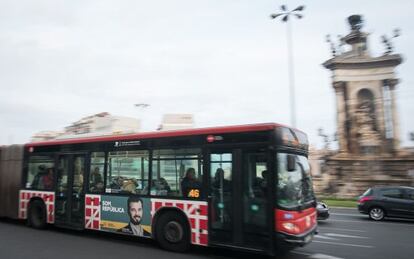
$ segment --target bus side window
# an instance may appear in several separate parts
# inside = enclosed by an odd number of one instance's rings
[[[102,193],[104,190],[104,180],[105,158],[105,153],[103,152],[95,152],[91,153],[90,169],[89,180],[89,191],[92,193]]]
[[[209,193],[211,196],[212,207],[214,208],[212,212],[213,213],[212,226],[216,229],[230,229],[233,221],[233,199],[232,190],[233,172],[232,163],[233,159],[232,157],[232,153],[214,153],[210,155],[210,180]]]
[[[40,190],[52,190],[54,186],[54,176],[55,172],[54,167],[54,161],[52,157],[46,156],[33,156],[29,158],[29,161],[27,175],[26,188]]]
[[[152,180],[150,188],[150,195],[191,198],[197,199],[202,197],[202,162],[201,149],[166,149],[162,150],[154,150],[153,154],[152,175]]]
[[[106,187],[108,192],[115,193],[129,193],[138,194],[143,192],[148,184],[149,160],[149,152],[145,150],[135,150],[133,151],[120,151],[110,152],[108,156],[108,168],[106,173],[107,181]]]

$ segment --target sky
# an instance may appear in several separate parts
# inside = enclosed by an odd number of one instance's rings
[[[270,19],[269,14],[279,12],[282,4],[292,9],[302,4],[306,6],[303,19],[293,21],[292,28],[296,97],[297,127],[308,134],[311,144],[321,146],[318,129],[323,128],[326,134],[333,135],[336,130],[336,108],[334,91],[331,85],[331,73],[320,64],[331,57],[329,46],[325,41],[326,34],[343,35],[349,34],[348,15],[361,14],[365,22],[363,30],[370,34],[369,47],[373,56],[381,55],[384,51],[380,38],[384,34],[391,36],[394,28],[401,28],[401,36],[393,40],[396,53],[403,54],[404,62],[395,72],[401,82],[396,90],[402,145],[413,146],[414,142],[409,140],[408,133],[414,131],[414,121],[410,118],[414,110],[414,72],[414,48],[414,24],[412,20],[414,1],[399,0],[361,1],[356,0],[336,1],[212,0],[101,0],[97,1],[83,0],[0,0],[0,145],[28,142],[34,133],[45,130],[60,130],[83,117],[101,112],[108,112],[114,115],[141,118],[143,131],[155,130],[166,113],[194,113],[196,127],[269,122],[290,124],[288,62],[285,23]],[[151,104],[148,108],[136,108],[135,103]]]

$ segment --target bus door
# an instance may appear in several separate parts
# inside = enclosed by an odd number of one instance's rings
[[[231,149],[225,150],[211,150],[209,154],[210,173],[209,192],[209,244],[216,245],[243,248],[259,251],[266,251],[272,248],[272,228],[270,198],[269,199],[270,189],[268,170],[268,153],[263,149]]]
[[[85,191],[84,182],[86,164],[85,166],[86,154],[62,154],[58,156],[57,184],[55,214],[55,224],[59,226],[78,229],[82,229],[84,225],[84,199]]]

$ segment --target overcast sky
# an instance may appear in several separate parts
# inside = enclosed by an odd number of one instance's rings
[[[414,24],[412,20],[414,1],[362,1],[358,0],[334,1],[214,0],[132,0],[128,1],[88,0],[0,0],[0,144],[26,143],[34,133],[44,130],[58,130],[83,117],[105,111],[115,115],[140,117],[143,130],[156,130],[164,113],[193,113],[197,127],[265,122],[289,123],[289,100],[286,37],[286,24],[269,18],[269,14],[279,11],[279,6],[287,2],[290,9],[305,3],[304,19],[293,21],[293,29],[297,114],[297,127],[308,133],[311,143],[321,143],[316,130],[321,127],[330,135],[336,131],[336,111],[334,91],[331,86],[330,72],[320,65],[331,56],[325,38],[325,34],[346,35],[350,30],[345,18],[353,14],[363,14],[365,22],[364,31],[370,33],[369,46],[374,56],[381,55],[384,50],[379,38],[384,34],[391,35],[394,28],[401,28],[402,36],[394,40],[396,51],[404,56],[404,63],[397,68],[397,75],[401,80],[397,93],[403,145],[412,145],[407,133],[414,130],[412,115],[414,111],[414,48]],[[134,108],[134,103],[149,103],[151,107],[144,109]]]

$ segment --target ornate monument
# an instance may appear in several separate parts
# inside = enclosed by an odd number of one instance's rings
[[[339,45],[335,46],[328,35],[327,40],[330,44],[333,57],[322,64],[324,67],[332,71],[332,85],[336,94],[337,116],[337,131],[339,148],[338,152],[328,157],[325,164],[325,172],[329,177],[325,190],[331,194],[350,197],[362,194],[365,189],[373,185],[386,185],[391,184],[412,185],[413,180],[409,173],[414,167],[414,158],[403,154],[399,148],[399,131],[398,116],[394,91],[399,81],[395,74],[395,68],[403,62],[400,54],[394,54],[391,39],[384,36],[382,40],[386,48],[384,54],[378,57],[371,57],[367,43],[369,34],[362,31],[363,25],[362,15],[353,15],[347,18],[350,26],[350,33],[343,37],[339,37]],[[393,38],[399,36],[397,29]]]
[[[339,40],[352,48],[348,51],[338,54],[335,50],[334,57],[322,64],[333,72],[332,81],[336,93],[337,113],[337,126],[340,152],[348,154],[376,154],[390,154],[399,148],[399,136],[396,105],[394,91],[398,83],[394,70],[402,61],[402,57],[398,54],[386,53],[379,57],[372,57],[367,46],[368,34],[361,31],[363,24],[362,17],[358,15],[352,15],[348,19],[352,32]]]

